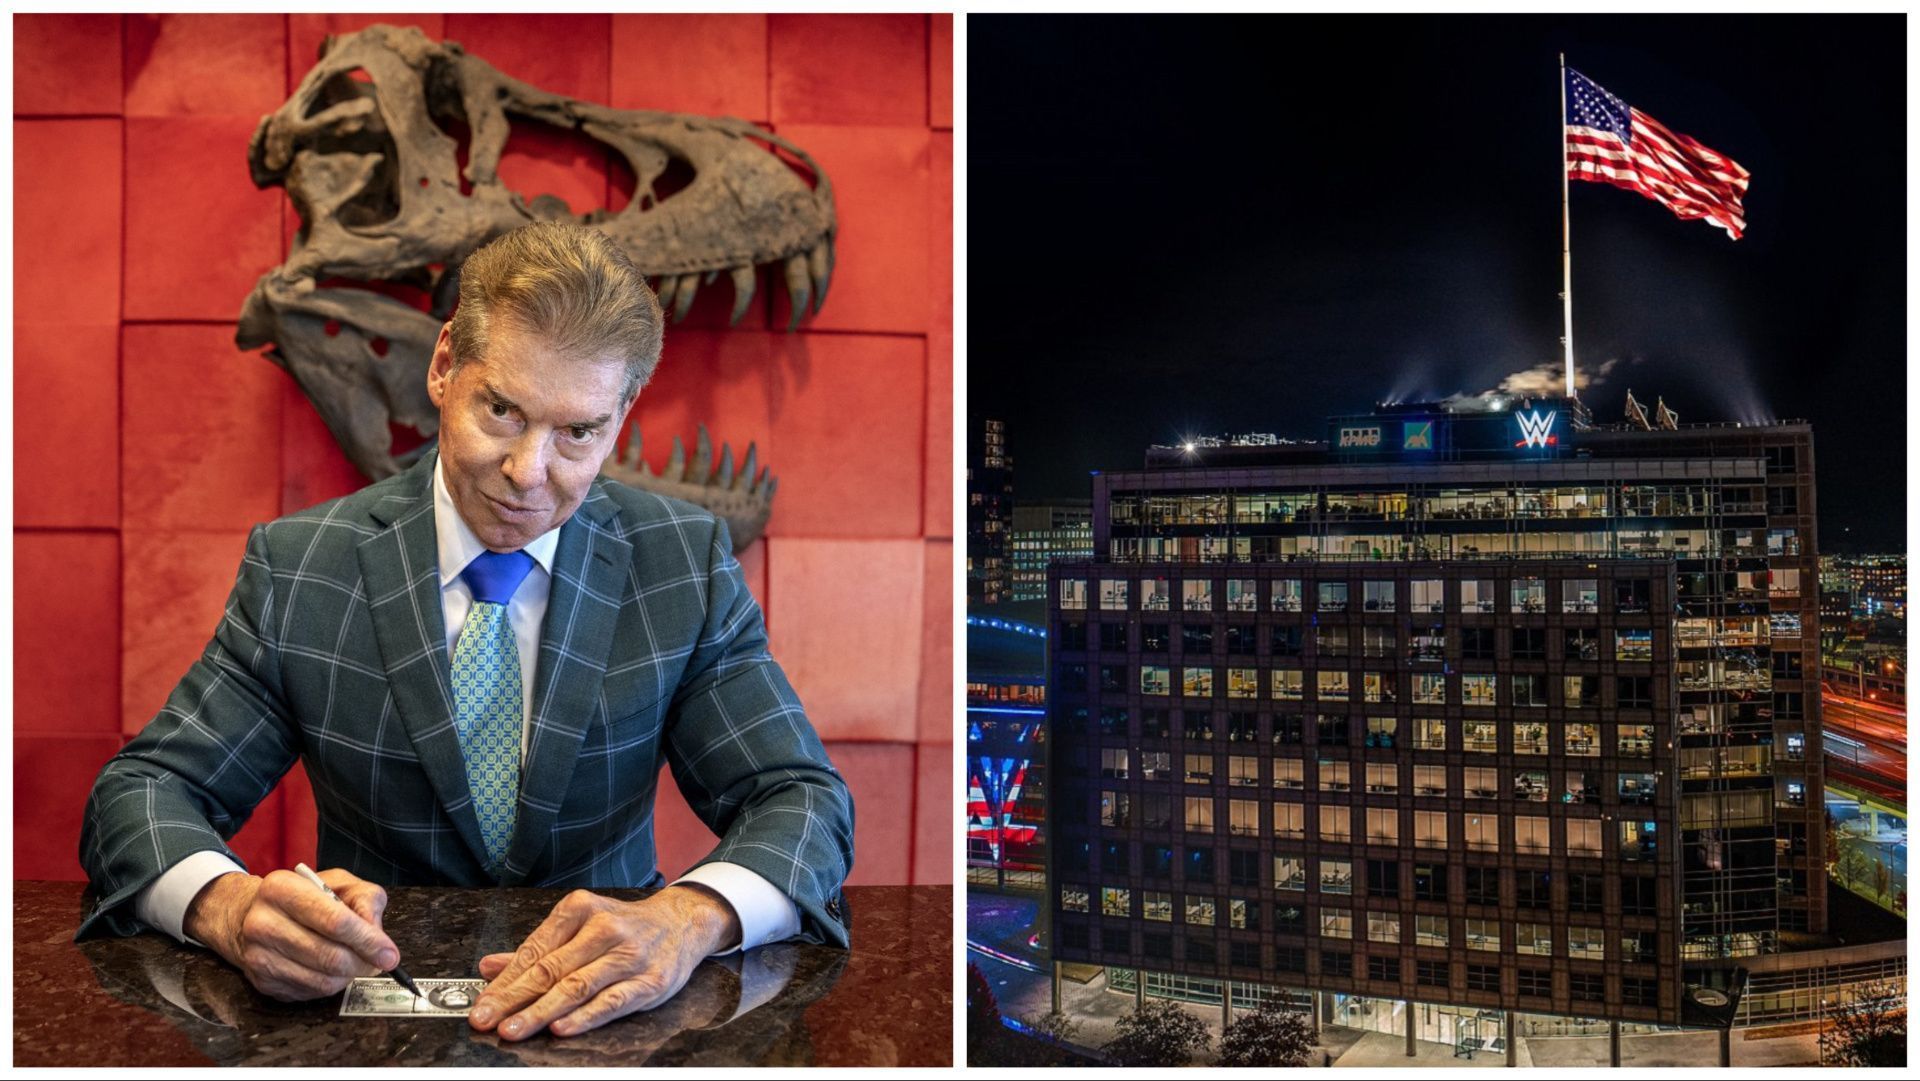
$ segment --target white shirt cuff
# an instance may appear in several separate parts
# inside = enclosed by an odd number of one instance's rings
[[[732,908],[740,924],[742,935],[740,945],[730,950],[718,951],[717,956],[790,938],[800,932],[799,908],[789,897],[757,873],[743,866],[725,862],[713,862],[696,867],[675,881],[674,885],[690,882],[704,886],[719,894]]]
[[[201,850],[179,861],[136,895],[133,902],[135,915],[144,923],[183,942],[194,942],[184,933],[184,918],[192,902],[208,883],[227,873],[245,873],[241,867],[223,853],[212,850]]]

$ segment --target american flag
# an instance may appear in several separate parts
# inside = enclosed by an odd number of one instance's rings
[[[1704,219],[1739,239],[1746,228],[1740,201],[1747,190],[1749,173],[1739,164],[1687,136],[1677,134],[1569,67],[1566,71],[1566,149],[1569,178],[1609,184],[1645,195],[1666,206],[1681,219]]]

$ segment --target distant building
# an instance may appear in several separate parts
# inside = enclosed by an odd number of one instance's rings
[[[1091,502],[1082,500],[1033,505],[1015,505],[1012,521],[1011,559],[1012,577],[1011,596],[1014,601],[1041,601],[1045,599],[1046,567],[1050,562],[1062,560],[1085,560],[1092,557]]]
[[[1670,430],[1592,427],[1577,401],[1501,401],[1493,411],[1435,402],[1331,419],[1325,443],[1153,448],[1144,469],[1102,472],[1093,478],[1094,558],[1049,570],[1053,958],[1107,966],[1110,985],[1242,1006],[1281,987],[1327,994],[1335,1010],[1417,1010],[1422,1038],[1464,1043],[1491,1039],[1524,1014],[1677,1025],[1733,1003],[1745,968],[1826,927],[1813,444],[1808,424],[1693,424]]]
[[[1856,615],[1870,617],[1885,612],[1904,614],[1906,576],[1904,553],[1860,556],[1836,556],[1822,560],[1823,580],[1830,576],[1837,584],[1843,582],[1852,599]]]
[[[973,418],[968,421],[967,505],[967,598],[970,605],[1003,603],[1011,598],[1011,567],[1009,551],[1013,505],[1013,460],[1008,453],[1004,423],[998,420]]]

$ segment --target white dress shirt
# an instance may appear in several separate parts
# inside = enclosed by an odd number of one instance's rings
[[[754,871],[737,864],[716,861],[693,869],[674,883],[695,883],[710,889],[731,906],[741,924],[742,940],[737,949],[745,949],[791,937],[801,929],[798,910],[792,899]],[[486,548],[459,514],[444,481],[441,462],[436,461],[434,477],[434,509],[446,642],[450,656],[473,603],[472,591],[459,575]],[[522,664],[523,728],[522,755],[530,744],[531,707],[542,624],[550,596],[552,565],[561,531],[555,527],[523,548],[536,562],[507,606]],[[208,850],[195,853],[176,863],[134,898],[135,914],[145,923],[187,942],[183,927],[186,910],[204,886],[222,874],[244,871],[222,853]]]

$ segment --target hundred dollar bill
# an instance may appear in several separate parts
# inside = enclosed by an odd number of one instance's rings
[[[355,978],[344,993],[340,1014],[344,1017],[415,1016],[465,1017],[477,1001],[486,981],[479,979],[415,979],[422,995],[415,996],[389,977]]]

